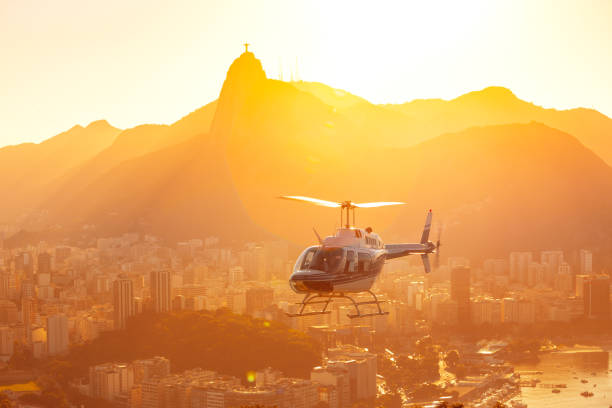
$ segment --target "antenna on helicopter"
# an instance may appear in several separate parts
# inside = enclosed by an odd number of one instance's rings
[[[335,202],[302,196],[280,196],[277,198],[284,199],[305,202],[321,206],[333,208],[341,208],[340,216],[341,226],[343,221],[344,210],[346,209],[346,222],[345,227],[350,229],[350,211],[353,210],[353,226],[355,223],[355,208],[370,208],[394,205],[399,205],[406,204],[403,202],[381,202],[359,203],[354,203],[351,201]]]
[[[316,236],[319,243],[321,246],[323,243],[323,241],[318,233],[314,227],[313,226],[313,231]]]

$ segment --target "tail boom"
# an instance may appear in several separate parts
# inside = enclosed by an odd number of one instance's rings
[[[386,255],[386,259],[392,259],[410,255],[413,254],[420,254],[423,262],[424,268],[427,273],[431,272],[431,266],[429,261],[428,254],[435,252],[437,245],[429,241],[429,234],[431,229],[432,219],[432,211],[429,210],[421,237],[420,243],[390,244],[385,245]]]

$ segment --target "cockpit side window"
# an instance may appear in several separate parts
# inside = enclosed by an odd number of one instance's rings
[[[308,269],[317,250],[317,248],[310,248],[304,255],[303,261],[300,267],[300,269]]]
[[[328,248],[322,247],[317,250],[311,263],[309,268],[329,273],[336,273],[344,271],[345,257],[345,252],[343,248]]]

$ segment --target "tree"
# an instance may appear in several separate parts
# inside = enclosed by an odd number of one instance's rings
[[[458,378],[465,378],[468,372],[468,370],[466,366],[462,364],[458,364],[453,368],[453,372],[456,376]]]
[[[460,356],[458,351],[456,350],[452,350],[447,353],[445,357],[445,361],[446,365],[450,368],[452,368],[456,366],[460,359]]]
[[[402,400],[400,395],[396,393],[386,393],[377,398],[376,402],[376,406],[382,408],[402,408]]]
[[[10,368],[20,370],[29,370],[35,367],[35,360],[33,356],[32,350],[26,345],[20,342],[15,342],[14,352],[9,361],[8,364]]]
[[[69,405],[67,401],[66,395],[62,387],[55,378],[49,375],[42,375],[36,382],[42,390],[42,392],[39,398],[39,403],[46,407],[61,408],[68,407]]]
[[[184,311],[160,314],[146,313],[135,316],[129,320],[125,330],[102,333],[98,338],[89,343],[72,348],[66,360],[73,366],[60,367],[62,372],[68,372],[68,379],[86,375],[89,366],[111,361],[129,361],[163,355],[170,359],[174,370],[180,371],[197,367],[202,367],[242,378],[245,372],[264,368],[269,366],[282,372],[288,376],[307,377],[312,367],[321,364],[321,346],[309,336],[277,322],[267,322],[247,316],[233,314],[227,310],[215,311]]]
[[[0,408],[11,408],[15,407],[14,403],[10,400],[6,394],[2,393],[0,393]]]
[[[448,402],[444,401],[435,406],[437,407],[435,408],[464,408],[464,405],[461,403],[453,403],[452,405],[448,405]]]

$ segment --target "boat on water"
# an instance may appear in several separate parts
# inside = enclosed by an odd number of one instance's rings
[[[539,386],[541,388],[549,388],[554,389],[567,388],[567,384],[563,383],[557,384],[544,383],[540,383]]]
[[[586,398],[588,397],[592,397],[594,395],[593,393],[588,391],[583,391],[585,392],[580,393],[580,395]]]

